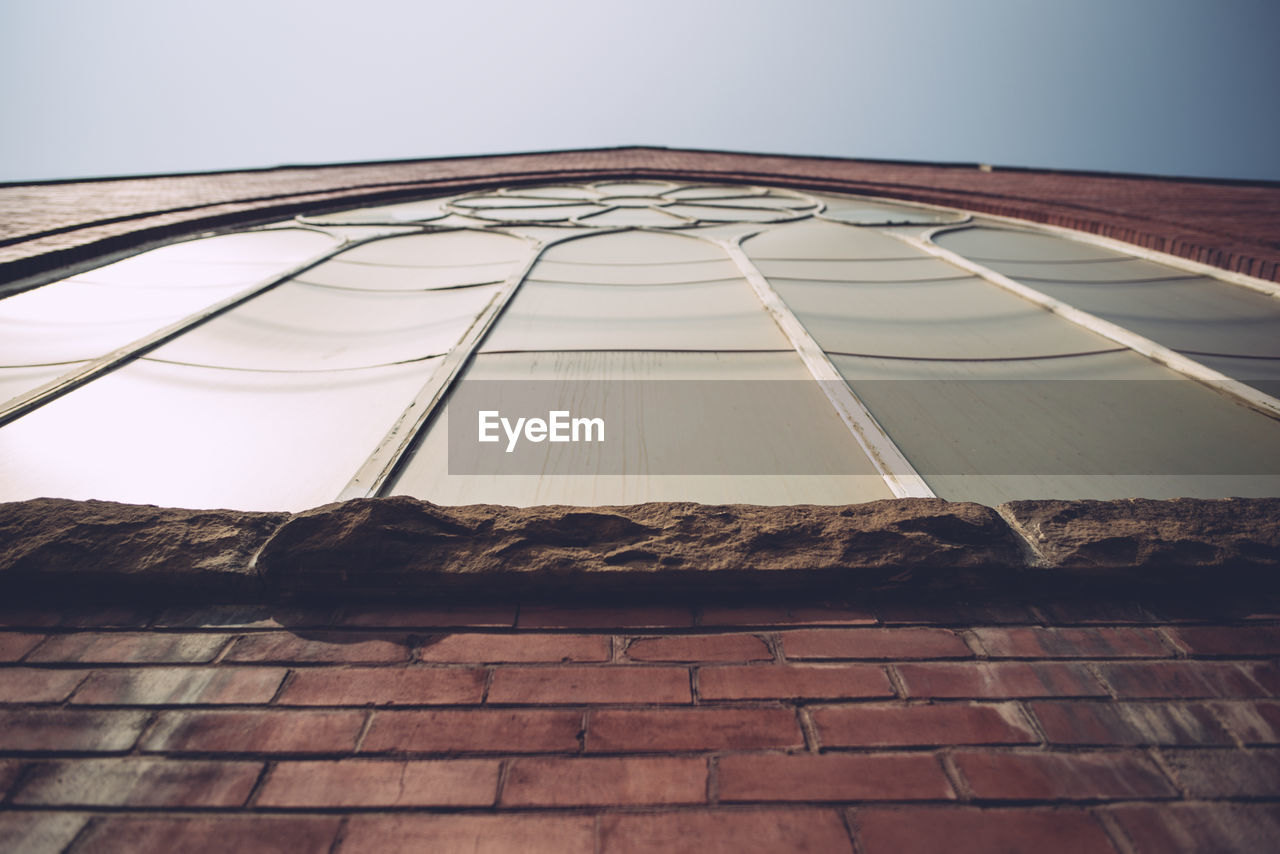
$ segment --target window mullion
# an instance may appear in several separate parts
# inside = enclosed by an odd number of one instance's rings
[[[740,244],[742,237],[718,241],[739,268],[764,306],[793,347],[836,411],[895,497],[937,497],[933,491],[853,391],[821,348],[742,249]]]

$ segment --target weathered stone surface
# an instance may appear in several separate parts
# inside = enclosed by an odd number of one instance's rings
[[[288,518],[288,514],[213,510],[187,510],[99,501],[44,499],[0,504],[0,583],[7,587],[36,588],[69,596],[78,592],[113,591],[178,592],[201,596],[256,596],[260,585],[251,560],[273,532]]]
[[[999,507],[1030,543],[1045,568],[1054,570],[1172,574],[1196,569],[1202,578],[1206,569],[1265,569],[1280,566],[1280,499],[1182,499],[1167,500],[1135,499],[1108,501],[1084,500],[1034,500],[1010,502]]]
[[[722,505],[666,503],[590,508],[555,506],[520,508],[493,506],[440,507],[412,498],[360,499],[326,506],[291,517],[262,552],[258,565],[272,591],[306,595],[338,590],[367,594],[484,590],[492,595],[562,591],[749,589],[798,587],[816,582],[875,584],[891,580],[952,581],[969,573],[999,572],[1021,566],[1017,542],[998,514],[985,506],[932,499],[891,500],[839,507]]]

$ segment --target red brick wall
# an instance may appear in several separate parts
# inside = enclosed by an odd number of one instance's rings
[[[42,274],[59,265],[72,264],[153,241],[254,219],[281,218],[318,207],[356,205],[366,200],[450,192],[477,185],[621,175],[681,176],[697,180],[736,180],[768,182],[902,198],[1033,220],[1092,232],[1267,279],[1280,280],[1280,184],[1189,180],[1028,170],[981,171],[974,167],[638,148],[544,153],[144,178],[0,186],[0,281]]]
[[[704,852],[1080,852],[1263,851],[1280,839],[1280,603],[1005,603],[932,605],[886,600],[862,605],[576,608],[531,605],[444,609],[230,607],[8,612],[0,637],[0,849],[57,851],[334,851]]]

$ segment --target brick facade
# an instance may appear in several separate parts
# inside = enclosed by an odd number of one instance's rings
[[[997,600],[970,604],[899,597],[838,603],[801,599],[782,604],[605,606],[507,605],[444,607],[174,607],[8,611],[0,631],[0,791],[0,849],[20,851],[331,851],[764,852],[1078,852],[1263,851],[1280,836],[1280,599],[1207,602],[1191,617],[1186,601]]]

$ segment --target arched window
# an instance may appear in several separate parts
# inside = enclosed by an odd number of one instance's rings
[[[300,218],[291,222],[174,244],[0,300],[0,501],[50,496],[201,507],[296,510],[360,495],[408,494],[445,504],[604,504],[680,499],[712,503],[839,504],[913,495],[993,503],[1013,499],[1280,495],[1280,307],[1275,286],[1063,232],[912,204],[778,188],[631,180],[507,188]]]

